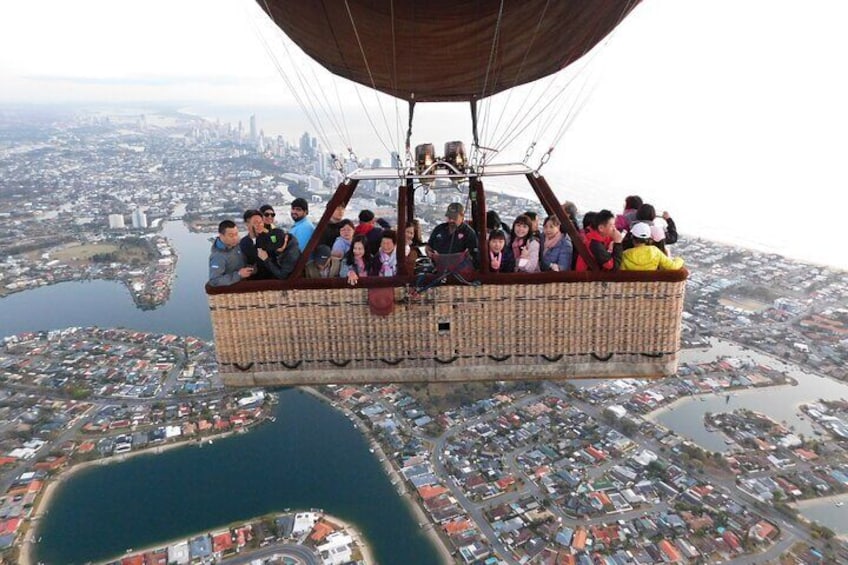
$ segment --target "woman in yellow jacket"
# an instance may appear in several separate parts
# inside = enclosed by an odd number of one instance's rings
[[[634,247],[623,251],[620,270],[643,271],[666,270],[676,270],[682,268],[684,263],[682,257],[670,258],[661,250],[650,243],[651,237],[651,227],[646,223],[641,222],[633,224],[631,231],[633,238]]]

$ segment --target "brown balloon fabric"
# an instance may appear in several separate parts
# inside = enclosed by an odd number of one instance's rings
[[[423,101],[459,101],[476,100],[557,72],[585,54],[613,30],[640,0],[402,0],[256,0],[285,33],[309,55],[333,73],[406,100]]]

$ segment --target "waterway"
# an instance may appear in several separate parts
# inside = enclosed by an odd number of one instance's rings
[[[698,363],[713,361],[719,357],[726,356],[752,360],[759,364],[783,371],[798,382],[798,386],[784,386],[742,390],[729,393],[709,394],[679,400],[654,415],[654,420],[708,450],[724,452],[728,447],[725,443],[726,436],[720,432],[709,432],[704,427],[703,421],[705,413],[729,412],[744,408],[765,414],[778,422],[784,423],[798,434],[813,438],[814,426],[798,409],[799,405],[823,399],[837,399],[848,398],[848,385],[829,378],[817,375],[787,364],[776,358],[723,340],[710,339],[710,349],[685,350],[680,357],[683,362]],[[841,535],[848,535],[848,503],[838,507],[835,502],[841,501],[848,502],[848,496],[803,502],[799,507],[803,515],[828,527]]]
[[[281,391],[275,420],[248,433],[216,441],[212,445],[194,446],[136,457],[121,463],[92,467],[71,476],[58,490],[40,526],[41,542],[36,546],[34,558],[45,563],[80,563],[105,559],[131,548],[141,548],[286,508],[297,509],[320,508],[355,525],[363,534],[379,563],[437,564],[438,553],[418,525],[403,499],[399,497],[360,433],[339,411],[295,389]],[[124,327],[152,332],[181,334],[212,338],[204,286],[211,235],[190,233],[181,222],[171,221],[164,224],[164,233],[172,242],[179,258],[174,288],[168,303],[152,312],[136,309],[125,286],[111,281],[70,282],[28,291],[0,299],[0,337],[22,332],[77,326]]]

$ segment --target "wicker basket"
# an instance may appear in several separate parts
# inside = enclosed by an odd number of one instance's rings
[[[418,295],[401,285],[393,286],[395,302],[392,314],[377,317],[370,312],[367,288],[299,288],[283,285],[280,289],[209,293],[209,298],[220,373],[228,386],[266,386],[307,384],[599,378],[663,377],[676,373],[686,272],[644,281],[646,273],[609,277],[605,280],[555,280],[569,277],[538,277],[535,281],[493,277],[495,284],[438,286]]]

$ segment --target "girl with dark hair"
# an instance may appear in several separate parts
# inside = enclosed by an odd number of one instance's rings
[[[512,249],[507,243],[507,235],[502,229],[496,229],[491,232],[488,240],[489,254],[489,263],[491,272],[504,273],[510,273],[515,272],[515,259],[513,255]]]
[[[421,250],[424,245],[422,239],[420,222],[417,218],[412,220],[406,227],[405,232],[406,247],[405,251],[405,255],[408,273],[414,273],[416,262],[423,254]]]
[[[359,278],[367,276],[372,259],[367,252],[367,241],[365,235],[357,235],[353,239],[350,249],[345,255],[340,272],[340,276],[347,279],[348,283],[352,286],[358,284]]]
[[[515,272],[519,272],[530,273],[539,272],[539,261],[540,245],[538,237],[533,234],[532,229],[532,220],[525,214],[521,214],[514,220],[511,235],[511,246],[516,263]]]

